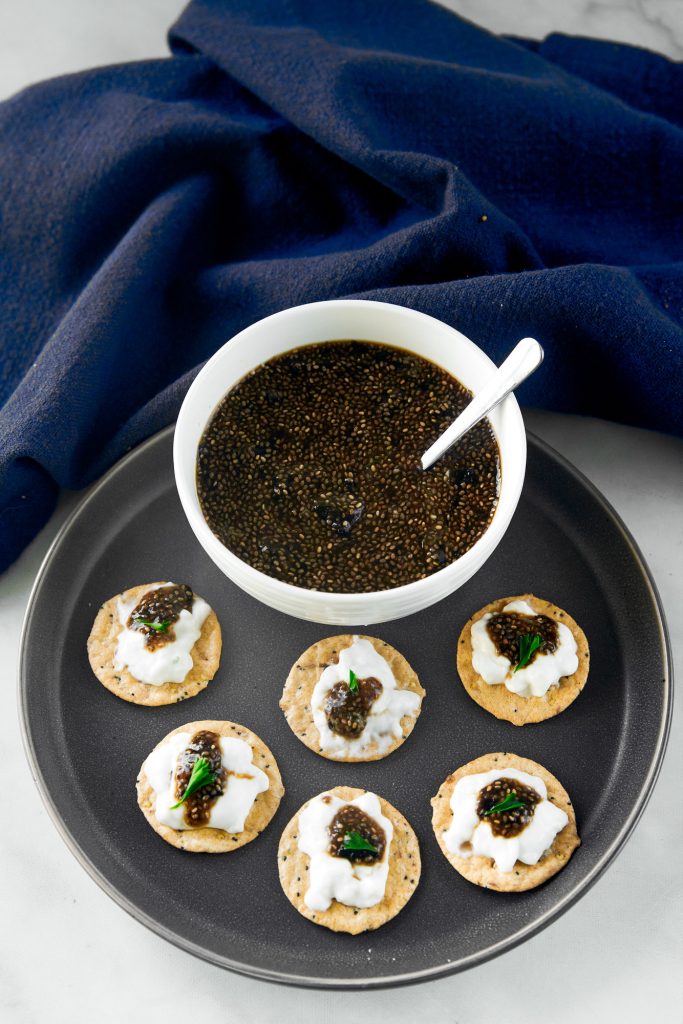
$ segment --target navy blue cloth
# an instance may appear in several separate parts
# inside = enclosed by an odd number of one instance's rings
[[[634,48],[555,35],[540,43],[498,38],[423,0],[259,0],[194,0],[170,33],[172,57],[84,72],[34,86],[0,106],[0,568],[8,565],[47,519],[60,486],[79,488],[97,477],[127,450],[174,419],[187,387],[204,360],[230,336],[260,317],[293,304],[340,296],[366,296],[416,307],[459,327],[498,361],[521,336],[532,333],[546,348],[546,363],[519,393],[526,404],[605,417],[671,432],[682,432],[683,294],[681,66]]]

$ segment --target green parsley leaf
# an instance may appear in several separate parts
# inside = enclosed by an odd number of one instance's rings
[[[493,806],[488,810],[484,812],[484,816],[488,816],[497,813],[501,813],[519,808],[523,808],[527,805],[519,800],[514,790],[513,790],[501,801]]]
[[[192,768],[192,772],[186,788],[180,800],[169,808],[176,809],[198,790],[204,786],[214,782],[217,774],[213,771],[207,758],[203,757],[199,757],[195,761]]]
[[[543,642],[543,638],[537,634],[527,634],[519,637],[519,647],[520,653],[519,660],[514,670],[513,674],[528,664],[536,650],[540,647]]]
[[[374,853],[378,852],[376,847],[368,841],[356,831],[349,831],[345,833],[344,840],[343,849],[351,851],[368,851]]]
[[[353,692],[357,692],[359,687],[358,686],[357,676],[356,675],[352,668],[349,672],[349,681],[348,685],[350,690]]]
[[[141,618],[135,618],[133,622],[137,625],[143,625],[148,627],[159,633],[167,633],[171,622],[168,620],[159,621],[155,620],[154,621]]]

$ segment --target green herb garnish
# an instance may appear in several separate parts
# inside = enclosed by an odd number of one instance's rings
[[[135,618],[134,621],[138,625],[143,625],[148,627],[159,633],[167,633],[170,625],[170,620],[156,621],[140,618]]]
[[[215,781],[217,773],[213,771],[207,758],[203,757],[198,757],[193,764],[191,775],[186,788],[180,800],[169,808],[175,809],[182,805],[185,801],[199,789]]]
[[[514,670],[513,674],[528,664],[536,650],[540,647],[543,642],[543,638],[537,634],[527,634],[519,637],[519,648],[520,654],[518,662]]]
[[[348,682],[349,689],[353,692],[357,692],[359,687],[358,686],[357,676],[356,675],[352,668],[349,672],[349,684]]]
[[[345,833],[344,840],[343,849],[351,851],[368,851],[374,853],[378,852],[376,847],[368,841],[356,831],[349,831]]]
[[[525,807],[526,805],[518,799],[514,789],[501,801],[493,806],[488,810],[484,812],[484,816],[488,816],[497,813],[501,813],[516,809]]]

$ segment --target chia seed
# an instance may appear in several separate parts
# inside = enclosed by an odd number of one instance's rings
[[[332,687],[325,701],[324,710],[328,726],[333,733],[349,738],[357,738],[364,730],[372,705],[380,695],[383,689],[381,682],[373,677],[357,680],[357,690],[352,690],[346,681],[340,681]]]
[[[503,612],[492,615],[486,624],[487,631],[495,646],[498,654],[507,658],[513,666],[520,660],[520,640],[521,636],[537,634],[542,638],[542,643],[532,654],[528,663],[532,662],[538,654],[555,652],[559,639],[558,624],[552,619],[543,615],[529,615],[516,612]]]
[[[129,616],[127,626],[144,634],[146,647],[152,650],[176,639],[173,624],[177,621],[182,610],[192,611],[194,599],[193,589],[184,583],[156,588],[144,594]],[[144,622],[165,626],[160,630]]]
[[[540,802],[541,798],[537,791],[514,779],[501,777],[483,788],[478,795],[477,814],[481,821],[488,821],[495,836],[511,838],[521,833],[532,820],[536,804]],[[513,792],[518,801],[525,805],[520,808],[487,814],[489,810],[504,799]]]
[[[386,835],[380,825],[371,817],[355,805],[347,804],[338,811],[329,826],[329,831],[331,840],[329,850],[331,855],[348,859],[356,863],[371,864],[381,860],[386,844]],[[345,837],[348,832],[356,832],[375,848],[374,852],[369,850],[362,850],[346,849],[344,845]]]
[[[175,792],[177,800],[181,799],[188,785],[195,761],[202,757],[206,759],[215,777],[214,781],[199,788],[185,800],[183,805],[185,822],[192,827],[201,827],[209,822],[212,806],[223,793],[227,782],[228,774],[222,765],[220,745],[220,737],[212,731],[202,730],[195,734],[179,759],[175,775]]]
[[[270,576],[300,587],[327,592],[364,592],[389,589],[427,577],[461,557],[486,531],[497,506],[501,456],[489,422],[485,418],[427,472],[421,469],[420,456],[466,406],[473,396],[461,383],[433,363],[400,349],[359,340],[303,347],[270,360],[244,377],[219,403],[199,443],[197,457],[197,492],[206,522],[223,544],[248,564]]]

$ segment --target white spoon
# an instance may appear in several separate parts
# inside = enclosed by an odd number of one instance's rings
[[[532,373],[536,370],[543,360],[544,354],[542,347],[535,339],[525,338],[519,342],[481,390],[457,418],[432,445],[421,458],[422,470],[427,470],[467,432],[500,403]]]

